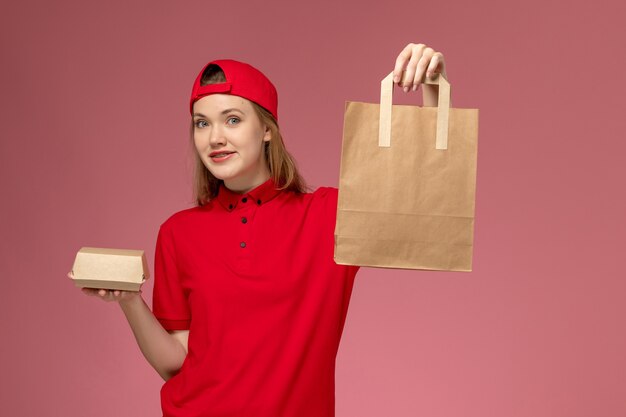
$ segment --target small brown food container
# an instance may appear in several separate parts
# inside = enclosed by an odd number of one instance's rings
[[[114,290],[139,291],[141,286],[149,276],[149,271],[144,251],[138,250],[103,248],[83,247],[77,253],[72,269],[73,280],[76,286],[82,288],[98,288]]]

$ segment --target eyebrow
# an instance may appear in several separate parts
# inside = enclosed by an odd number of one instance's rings
[[[236,111],[240,113],[245,115],[245,111],[244,113],[242,110],[235,108],[228,108],[230,109],[226,109],[220,113],[223,115],[226,114],[232,111]],[[195,113],[194,112],[193,117],[199,116],[200,117],[208,117],[200,113]]]

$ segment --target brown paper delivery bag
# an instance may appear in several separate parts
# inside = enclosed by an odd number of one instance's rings
[[[477,155],[478,109],[450,108],[450,83],[440,74],[432,79],[422,79],[424,83],[438,85],[438,107],[424,107],[392,104],[393,72],[382,80],[380,104],[347,101],[345,108],[335,240],[334,259],[337,264],[392,268],[455,271],[472,271],[472,263]]]

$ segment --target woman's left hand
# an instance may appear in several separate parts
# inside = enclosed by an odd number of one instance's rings
[[[398,83],[398,86],[404,87],[404,92],[408,92],[411,87],[413,91],[417,90],[425,73],[428,78],[432,78],[434,74],[440,73],[447,79],[444,57],[442,53],[436,51],[432,48],[420,43],[419,44],[409,43],[401,52],[397,58],[393,74],[394,83]],[[402,71],[407,71],[404,80],[408,81],[402,85],[401,81]]]

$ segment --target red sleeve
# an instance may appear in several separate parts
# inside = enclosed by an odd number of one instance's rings
[[[187,297],[181,285],[176,262],[176,256],[175,247],[170,228],[164,223],[160,227],[157,239],[155,254],[154,283],[153,290],[153,313],[165,330],[187,330],[190,326],[191,316]]]

